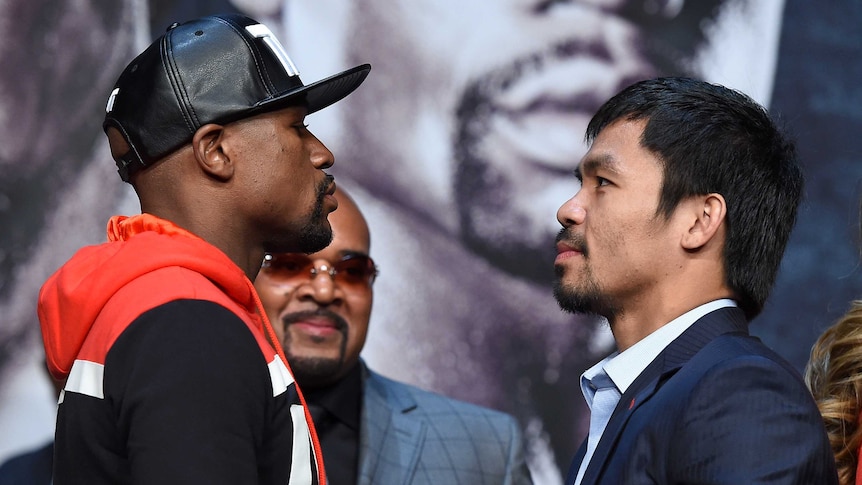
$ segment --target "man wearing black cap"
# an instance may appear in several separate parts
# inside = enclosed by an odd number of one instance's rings
[[[327,215],[336,208],[333,177],[322,171],[334,164],[333,154],[305,127],[304,117],[341,99],[360,85],[371,67],[365,64],[306,86],[279,42],[266,27],[242,15],[220,15],[174,25],[125,68],[109,98],[104,126],[121,178],[135,188],[143,213],[133,217],[114,216],[108,223],[108,243],[82,249],[46,282],[39,295],[39,314],[49,367],[55,378],[67,381],[60,398],[55,445],[55,483],[238,483],[325,483],[320,448],[303,400],[251,283],[266,252],[312,252],[325,247],[332,237]]]

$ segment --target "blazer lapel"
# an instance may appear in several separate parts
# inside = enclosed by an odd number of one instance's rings
[[[705,345],[720,335],[735,332],[747,333],[747,322],[742,311],[734,306],[717,310],[706,315],[693,324],[662,351],[635,380],[621,397],[605,429],[581,481],[582,485],[595,483],[607,460],[613,451],[625,425],[634,412],[656,392],[662,384],[694,356]]]
[[[664,362],[660,354],[638,377],[621,397],[605,429],[588,465],[581,483],[582,485],[595,483],[614,447],[626,423],[634,411],[651,397],[658,388],[659,378],[663,372]]]
[[[581,464],[586,454],[587,443],[587,439],[584,439],[578,449],[574,457],[570,463],[566,478],[564,483],[568,485],[575,482]]]
[[[409,413],[417,404],[402,388],[388,385],[387,380],[368,370],[365,381],[360,437],[359,476],[358,485],[371,485],[383,483],[409,484],[412,479],[425,439],[425,425],[421,420],[413,419]],[[381,455],[387,458],[381,460]]]

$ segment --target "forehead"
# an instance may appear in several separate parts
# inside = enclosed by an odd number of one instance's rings
[[[339,204],[338,208],[328,216],[333,232],[333,239],[329,246],[318,252],[313,254],[312,257],[332,258],[341,256],[346,253],[357,253],[368,254],[370,249],[370,236],[366,221],[353,202],[336,192],[336,197]]]
[[[300,105],[291,105],[280,109],[268,111],[237,120],[234,123],[240,124],[244,122],[265,121],[272,121],[289,126],[303,120],[307,115],[307,107]]]
[[[657,175],[660,182],[662,166],[658,157],[652,152],[641,145],[641,139],[647,120],[617,120],[607,126],[600,132],[579,164],[577,169],[580,174],[588,176],[601,172],[615,174],[622,177],[629,177],[634,179],[651,180]]]

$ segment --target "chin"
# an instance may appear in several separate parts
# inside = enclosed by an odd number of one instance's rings
[[[300,233],[300,237],[297,243],[297,248],[290,252],[302,252],[308,254],[320,251],[328,246],[331,242],[333,238],[333,234],[329,223],[326,221],[314,227],[308,227]]]
[[[608,306],[601,294],[594,288],[584,289],[575,287],[562,281],[559,277],[555,281],[553,291],[554,296],[562,310],[571,313],[575,313],[597,315],[602,315],[604,309]]]
[[[311,356],[297,355],[292,352],[288,351],[287,356],[289,362],[294,376],[299,383],[306,382],[313,384],[318,384],[330,382],[336,378],[341,373],[343,361],[339,358],[316,355]]]

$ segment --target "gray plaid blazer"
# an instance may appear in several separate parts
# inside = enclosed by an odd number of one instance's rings
[[[364,375],[364,401],[360,428],[359,485],[458,485],[520,485],[533,483],[525,462],[521,432],[514,418],[506,414],[455,400],[386,378],[367,369]]]

